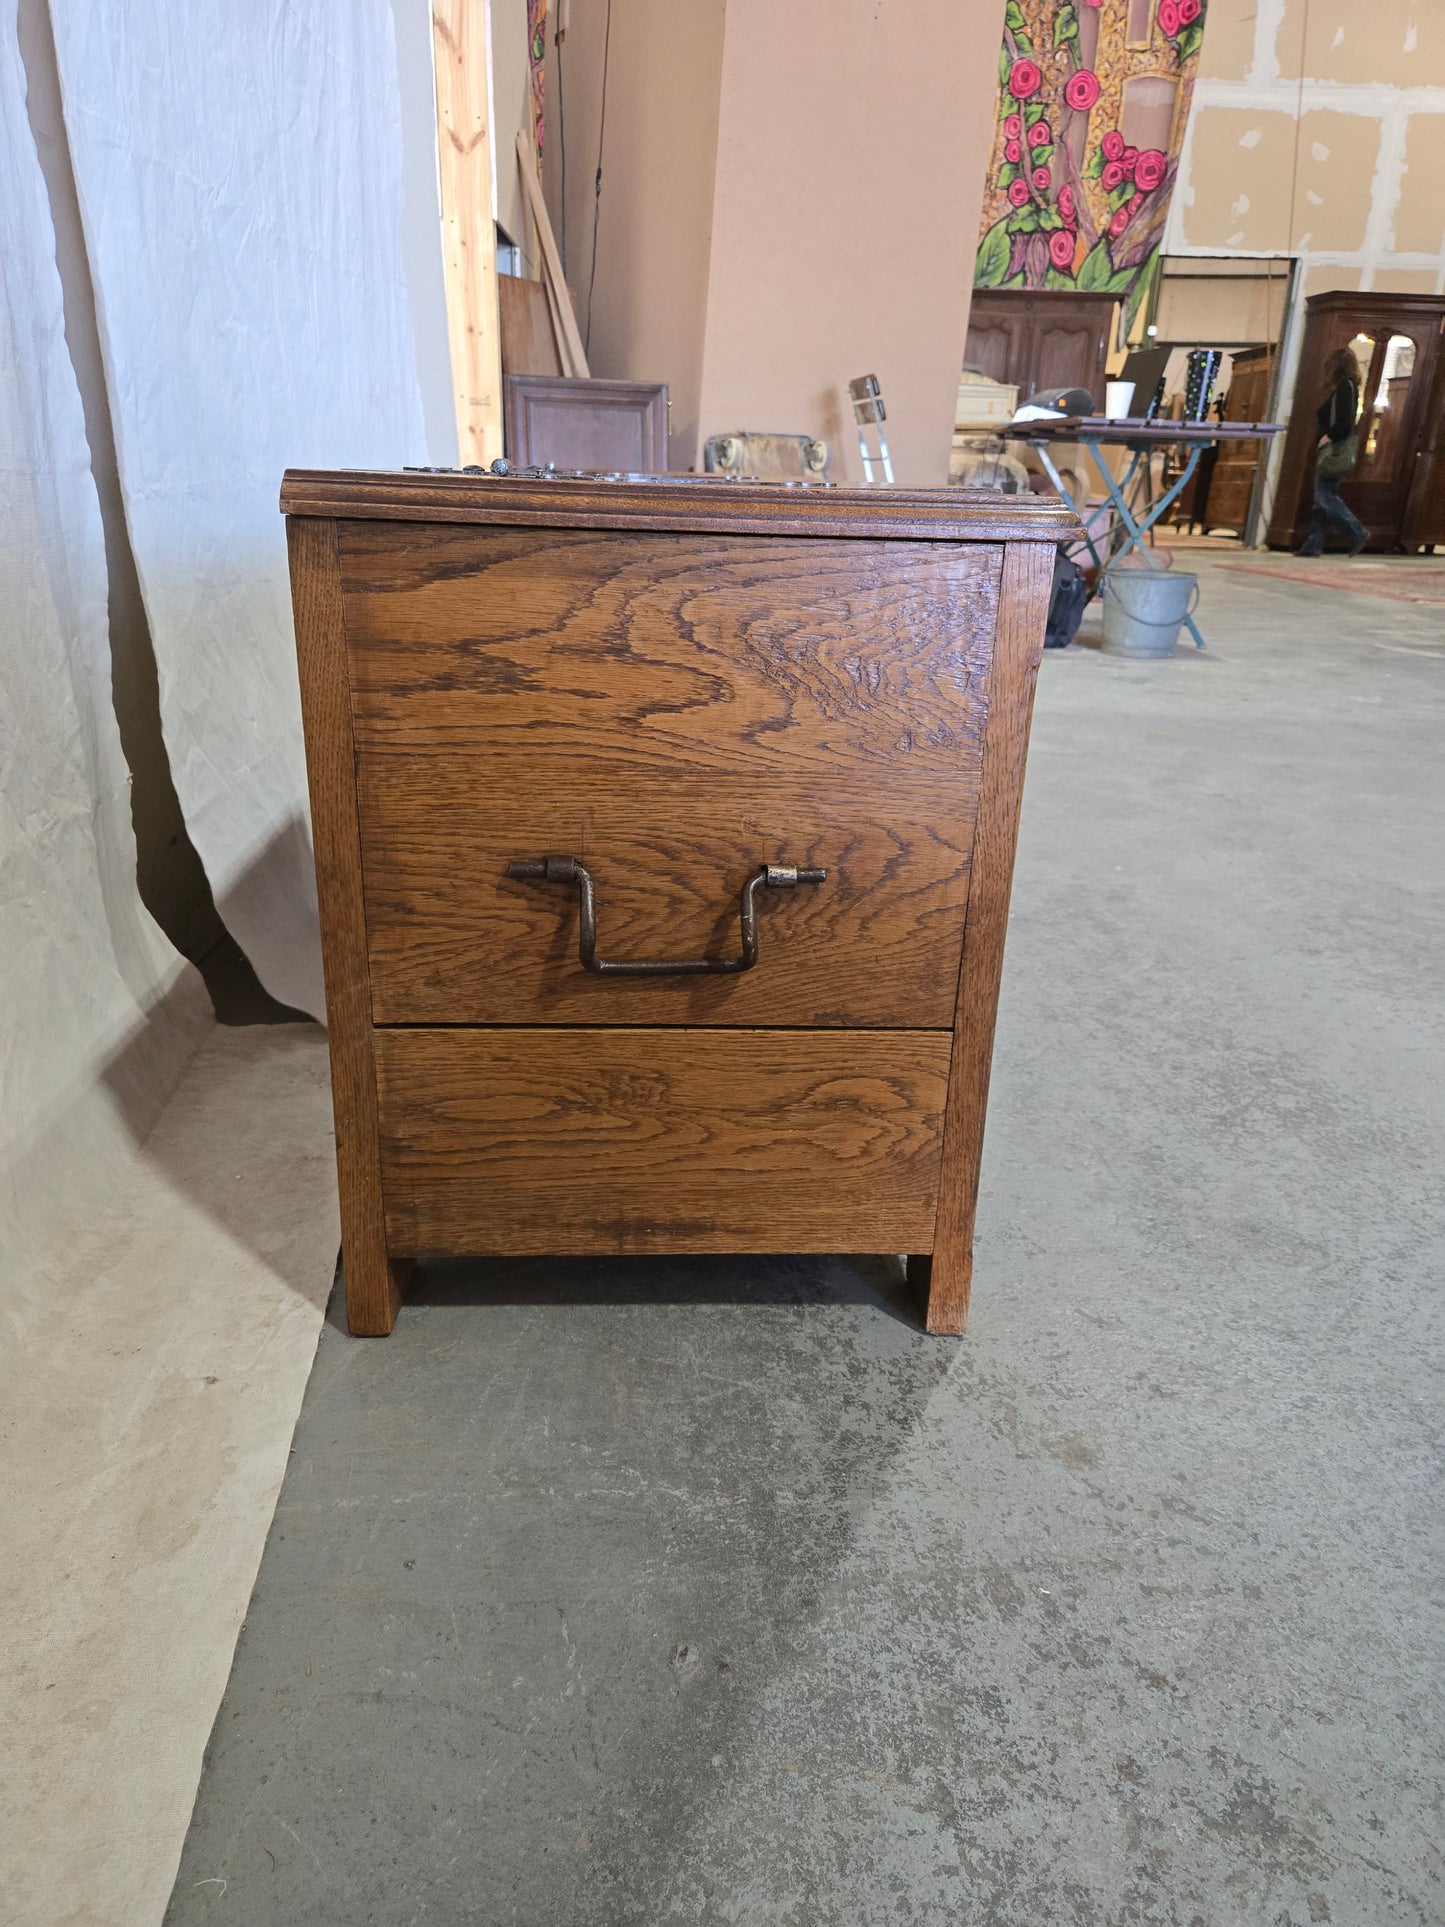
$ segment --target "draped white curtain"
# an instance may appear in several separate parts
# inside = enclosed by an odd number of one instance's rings
[[[279,486],[285,466],[392,467],[429,461],[418,372],[419,356],[445,367],[444,311],[408,290],[404,224],[404,135],[392,11],[386,0],[50,0],[64,109],[96,299],[126,512],[159,668],[163,728],[180,803],[225,920],[277,998],[321,1016],[323,1009],[304,765]],[[430,311],[439,338],[417,341]],[[440,276],[439,225],[432,253]]]
[[[80,395],[67,351],[53,227],[30,126],[13,3],[0,10],[0,1239],[7,1305],[18,1291],[43,1287],[46,1258],[86,1217],[150,1123],[194,1045],[203,999],[197,982],[148,917],[137,896],[128,779],[111,704],[106,571],[99,505],[89,463]]]

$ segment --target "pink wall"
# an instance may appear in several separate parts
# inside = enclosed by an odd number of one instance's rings
[[[671,466],[686,470],[696,459],[724,31],[724,0],[613,0],[600,208],[593,192],[598,159],[606,6],[574,0],[563,47],[560,109],[555,48],[549,52],[544,182],[553,225],[561,233],[563,134],[566,141],[567,274],[588,341],[589,366],[597,376],[668,381],[671,407]],[[589,310],[594,217],[597,237],[597,272]]]
[[[701,409],[704,433],[743,427],[819,435],[833,446],[833,479],[862,479],[846,386],[850,376],[877,373],[889,413],[887,432],[899,482],[945,483],[997,76],[992,49],[1002,28],[1001,0],[728,0]]]
[[[834,448],[833,478],[861,479],[846,382],[870,371],[882,382],[897,480],[944,484],[996,87],[1002,0],[613,0],[601,205],[589,351],[594,374],[668,380],[672,394],[672,466],[699,463],[703,437],[739,428],[820,435]],[[606,8],[573,0],[563,53],[568,271],[586,328]],[[560,227],[560,136],[554,59],[548,80],[547,193]]]

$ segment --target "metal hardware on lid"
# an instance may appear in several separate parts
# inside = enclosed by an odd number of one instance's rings
[[[738,957],[667,960],[604,960],[597,957],[596,887],[583,861],[571,855],[549,854],[541,859],[508,863],[506,874],[510,879],[576,885],[579,905],[579,960],[590,973],[608,975],[737,974],[752,968],[759,958],[755,898],[758,887],[787,888],[826,881],[826,869],[763,864],[742,885],[739,903],[741,951]]]

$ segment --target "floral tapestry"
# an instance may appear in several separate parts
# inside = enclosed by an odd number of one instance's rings
[[[999,105],[974,276],[975,286],[1108,292],[1124,298],[1130,313],[1145,289],[1162,238],[1202,37],[1204,0],[1008,0],[1001,54]]]

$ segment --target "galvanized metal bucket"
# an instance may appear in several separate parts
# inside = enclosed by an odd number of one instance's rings
[[[1172,656],[1185,618],[1193,613],[1198,601],[1199,579],[1196,574],[1148,569],[1111,570],[1104,578],[1104,603],[1102,629],[1102,650],[1132,657],[1159,658]]]

